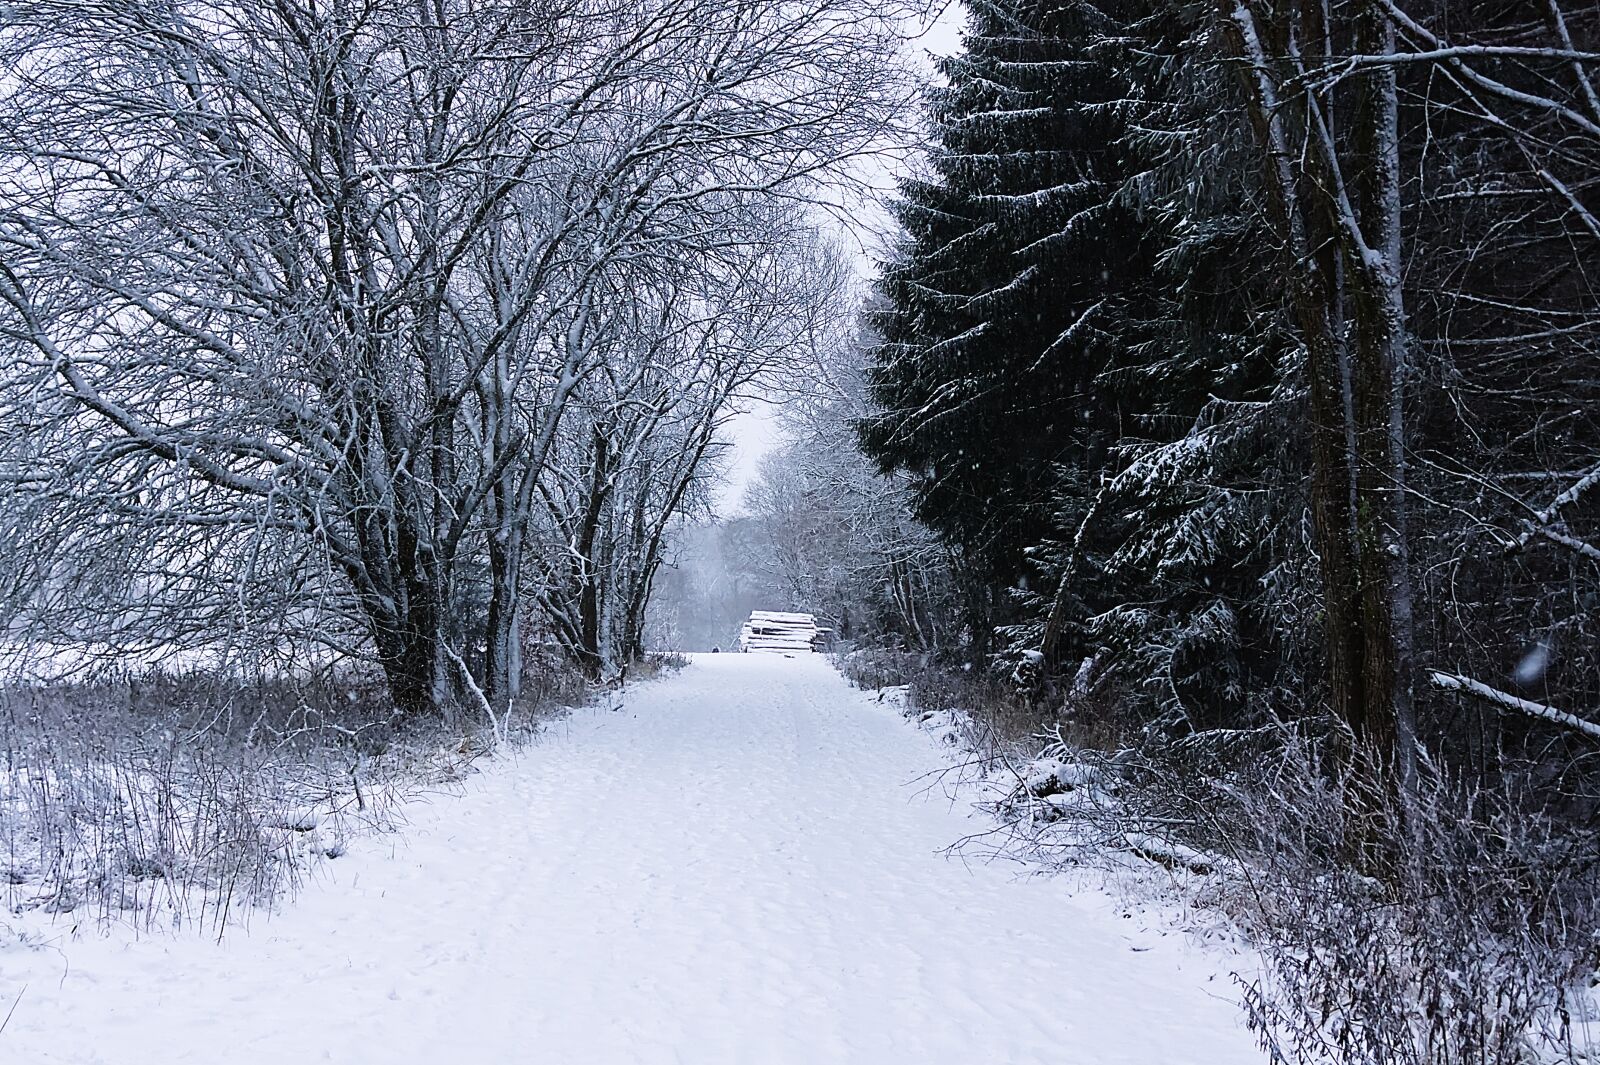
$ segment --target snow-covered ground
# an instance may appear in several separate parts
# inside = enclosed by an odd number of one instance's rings
[[[1110,899],[1051,877],[1019,877],[1012,867],[967,864],[940,851],[977,825],[940,793],[913,782],[942,763],[934,742],[870,696],[851,690],[822,658],[701,655],[679,676],[630,690],[618,710],[580,711],[516,759],[498,759],[459,796],[412,809],[409,827],[396,836],[358,841],[285,911],[215,943],[190,936],[81,938],[31,950],[0,941],[0,1020],[16,1004],[0,1040],[0,1063],[114,1065],[485,1062],[506,1065],[893,1063],[987,1065],[1243,1065],[1263,1059],[1239,1022],[1227,961],[1125,918]]]

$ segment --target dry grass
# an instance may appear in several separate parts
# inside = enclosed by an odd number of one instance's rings
[[[183,925],[220,933],[229,923],[291,895],[319,863],[341,856],[350,837],[396,828],[406,799],[460,779],[495,741],[485,722],[402,722],[390,711],[381,685],[355,676],[322,681],[242,683],[232,676],[151,674],[89,683],[10,686],[0,690],[0,898],[11,912],[38,910],[78,923],[113,920],[140,926]],[[540,661],[529,670],[523,695],[500,730],[511,743],[527,737],[555,708],[585,701],[588,690],[558,663]]]

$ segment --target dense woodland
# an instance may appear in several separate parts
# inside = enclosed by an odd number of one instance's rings
[[[776,460],[750,498],[781,572],[796,600],[903,654],[899,673],[928,704],[982,707],[1020,733],[1042,730],[1142,767],[1154,823],[1188,843],[1252,851],[1282,903],[1269,907],[1282,982],[1253,1000],[1263,1037],[1290,1060],[1535,1061],[1519,1032],[1595,967],[1592,939],[1552,923],[1594,928],[1600,761],[1600,6],[1575,0],[1226,2],[978,0],[927,97],[932,144],[894,203],[899,233],[864,304],[864,336],[825,408],[796,415],[801,444]],[[857,444],[872,466],[837,457]]]
[[[944,586],[921,585],[917,609],[875,623],[912,644],[962,650],[973,662],[1043,652],[1046,685],[1075,677],[1117,690],[1142,719],[1190,729],[1322,706],[1359,735],[1399,751],[1418,737],[1483,741],[1484,730],[1585,729],[1519,705],[1544,702],[1582,717],[1600,701],[1594,638],[1600,457],[1595,389],[1596,150],[1595,11],[1538,3],[1402,10],[1381,4],[1246,4],[1222,13],[1190,4],[975,4],[962,51],[941,63],[942,83],[928,94],[935,138],[924,173],[905,183],[895,210],[904,234],[866,305],[865,383],[802,422],[827,438],[848,426],[948,556]],[[757,486],[756,512],[795,510],[772,498],[842,463],[810,441]],[[850,496],[839,473],[810,489],[817,500]],[[962,624],[934,638],[921,621],[955,611]],[[911,542],[884,555],[910,559],[935,547]]]
[[[979,664],[1041,664],[1042,700],[1102,689],[1132,718],[1178,732],[1326,711],[1405,778],[1420,741],[1484,763],[1511,738],[1593,739],[1600,666],[1593,655],[1600,475],[1596,395],[1596,187],[1595,12],[1542,3],[1405,11],[1384,4],[1242,5],[1222,13],[1185,4],[979,4],[929,103],[935,137],[924,174],[905,183],[895,209],[904,234],[866,305],[865,369],[797,420],[818,436],[776,461],[751,497],[754,512],[774,517],[834,503],[881,538],[872,557],[839,560],[847,573],[878,565],[899,609],[874,611],[845,581],[802,591],[836,616],[852,610],[874,631]],[[853,430],[887,481],[857,488],[828,444]],[[935,542],[918,539],[882,501],[891,486]]]

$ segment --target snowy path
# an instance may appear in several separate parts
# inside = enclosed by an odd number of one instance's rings
[[[704,655],[680,676],[632,690],[620,712],[581,712],[520,758],[474,777],[466,796],[418,809],[397,841],[362,839],[285,913],[219,945],[191,939],[79,940],[59,954],[0,950],[0,1014],[29,985],[0,1041],[0,1062],[36,1065],[297,1065],[308,1062],[581,1065],[860,1063],[864,1065],[1238,1065],[1261,1060],[1238,1023],[1231,980],[1176,937],[1141,932],[1097,895],[1070,896],[1064,883],[945,859],[936,852],[973,826],[945,802],[901,785],[940,764],[929,739],[845,683],[820,659]]]

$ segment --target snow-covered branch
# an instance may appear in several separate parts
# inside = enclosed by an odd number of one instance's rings
[[[1587,720],[1548,705],[1527,700],[1461,675],[1434,670],[1429,672],[1430,683],[1437,689],[1468,694],[1504,709],[1513,710],[1577,731],[1596,739],[1600,739],[1600,723]]]

